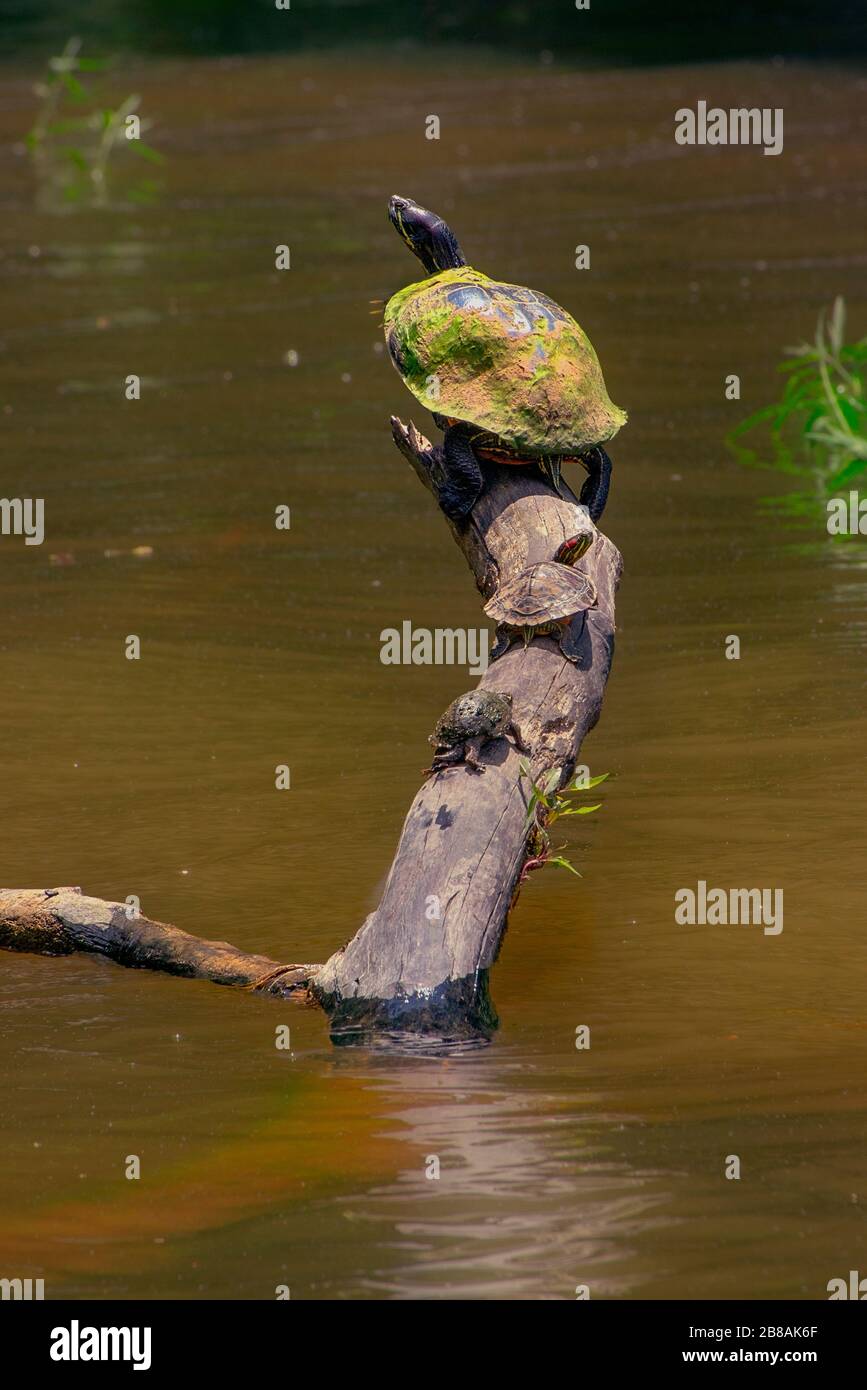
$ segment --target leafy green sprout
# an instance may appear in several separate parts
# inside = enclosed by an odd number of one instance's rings
[[[785,472],[812,476],[818,501],[847,488],[867,470],[867,394],[865,390],[865,368],[867,364],[867,337],[847,346],[845,341],[846,309],[843,297],[837,297],[830,312],[822,310],[813,342],[785,349],[786,359],[777,368],[786,378],[780,400],[753,413],[730,432],[729,443],[742,462],[776,467]],[[745,437],[760,431],[764,434],[763,452],[744,446]],[[796,504],[800,498],[790,510],[804,510]]]
[[[601,803],[590,805],[576,805],[573,798],[574,794],[586,793],[606,780],[611,775],[607,773],[585,779],[580,777],[570,786],[558,791],[562,774],[559,768],[548,769],[538,780],[534,779],[528,764],[523,759],[519,764],[521,775],[529,781],[531,790],[527,805],[526,826],[530,856],[527,864],[537,868],[544,864],[550,864],[565,868],[577,876],[582,876],[571,862],[560,854],[552,855],[549,828],[560,817],[589,814],[601,808]]]
[[[99,207],[107,201],[110,160],[118,148],[127,148],[140,158],[155,164],[163,163],[163,155],[139,138],[133,139],[127,136],[127,118],[137,114],[141,98],[136,94],[129,95],[115,108],[99,106],[85,113],[81,108],[96,100],[77,74],[104,72],[109,66],[108,60],[80,57],[81,40],[71,37],[61,53],[49,59],[46,72],[33,90],[41,102],[35,121],[26,138],[43,191],[58,187],[65,201],[89,200]],[[126,192],[133,201],[147,201],[157,189],[152,180],[141,180]],[[148,130],[152,123],[139,117],[139,131]],[[67,107],[71,103],[77,114],[70,114]]]

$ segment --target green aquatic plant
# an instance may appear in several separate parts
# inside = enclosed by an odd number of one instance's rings
[[[731,431],[728,442],[742,462],[811,477],[812,491],[777,500],[777,509],[792,513],[805,512],[852,485],[867,469],[867,400],[865,396],[865,365],[867,361],[867,337],[848,345],[845,340],[846,310],[843,298],[837,297],[830,312],[822,310],[813,341],[785,349],[785,359],[777,369],[786,379],[780,400],[751,414]],[[753,447],[746,447],[746,438],[762,439]]]
[[[586,779],[580,778],[562,790],[558,789],[562,774],[559,768],[550,769],[536,781],[526,761],[522,760],[519,765],[522,776],[529,781],[531,790],[527,805],[526,823],[528,856],[523,867],[521,877],[522,883],[531,870],[550,864],[565,868],[580,878],[580,873],[569,860],[559,854],[552,854],[549,831],[554,822],[561,817],[590,814],[600,808],[601,803],[590,805],[576,805],[574,799],[574,793],[585,793],[608,779],[608,773]]]
[[[163,156],[139,137],[152,124],[138,115],[140,96],[131,93],[115,107],[101,103],[81,79],[82,74],[104,72],[109,66],[108,60],[81,57],[81,40],[71,37],[62,52],[50,58],[45,72],[33,89],[39,101],[37,115],[25,141],[34,163],[40,199],[45,204],[63,203],[104,206],[108,204],[112,166],[119,151],[126,150],[153,164],[163,163]],[[125,199],[140,202],[150,201],[158,190],[155,181],[141,178],[124,187]]]

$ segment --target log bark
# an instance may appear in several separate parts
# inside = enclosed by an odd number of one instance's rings
[[[457,1038],[485,1036],[497,1025],[488,987],[488,971],[496,959],[527,852],[526,810],[530,786],[520,771],[521,755],[511,743],[501,739],[483,749],[484,776],[461,764],[424,782],[409,810],[381,902],[349,944],[330,958],[311,982],[312,991],[329,1014],[334,1038],[351,1037],[373,1030],[415,1034],[430,1031]],[[513,715],[526,745],[534,778],[555,767],[561,770],[561,787],[573,771],[583,739],[598,719],[613,652],[614,597],[623,564],[618,550],[596,528],[567,486],[559,498],[536,469],[485,466],[487,485],[465,528],[451,528],[485,600],[529,565],[553,558],[563,539],[587,530],[594,541],[580,563],[598,587],[598,605],[587,614],[579,663],[568,662],[552,638],[535,638],[528,647],[516,645],[490,666],[478,685],[513,695]],[[432,493],[441,474],[441,453],[412,427],[392,419],[394,441]]]
[[[320,967],[313,965],[285,965],[261,955],[248,954],[225,942],[205,940],[139,914],[131,915],[127,905],[84,895],[79,886],[47,889],[0,890],[0,948],[49,955],[67,955],[79,951],[103,955],[124,966],[156,970],[217,983],[251,988],[283,997],[307,995],[308,982]]]
[[[497,1024],[488,983],[528,854],[526,812],[530,786],[519,765],[525,756],[535,779],[557,767],[563,787],[574,769],[583,739],[598,719],[613,652],[614,598],[622,567],[619,551],[596,527],[565,483],[559,498],[536,469],[485,465],[486,489],[463,527],[449,525],[485,600],[530,564],[552,559],[562,541],[582,531],[592,533],[592,544],[579,563],[597,586],[598,602],[585,619],[579,663],[568,662],[552,638],[535,638],[527,648],[515,644],[485,672],[479,686],[513,695],[513,714],[528,752],[524,755],[503,738],[482,749],[483,775],[460,763],[426,779],[411,805],[381,901],[350,942],[322,965],[281,963],[129,913],[126,905],[88,897],[75,888],[0,891],[0,948],[61,955],[80,950],[100,953],[126,966],[155,969],[317,1003],[326,1010],[335,1042],[357,1041],[384,1034],[462,1040],[488,1037]],[[442,453],[413,428],[392,419],[394,442],[435,497],[442,472]]]

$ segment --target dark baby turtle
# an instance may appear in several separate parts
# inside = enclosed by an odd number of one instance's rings
[[[421,263],[430,278],[408,286],[391,297],[383,314],[386,342],[393,362],[407,386],[444,430],[443,449],[445,476],[438,498],[445,513],[455,522],[467,516],[485,487],[479,459],[514,465],[538,464],[558,492],[561,464],[578,461],[590,474],[579,495],[594,522],[601,516],[608,493],[611,463],[601,445],[613,437],[627,417],[609,398],[597,355],[584,330],[567,311],[543,294],[525,287],[496,281],[469,266],[451,230],[441,218],[408,199],[395,196],[389,202],[389,219]]]
[[[572,662],[578,662],[586,610],[596,605],[597,593],[594,584],[584,572],[555,561],[545,561],[529,567],[498,590],[483,610],[497,622],[497,641],[491,653],[492,661],[502,656],[513,642],[523,639],[525,647],[534,637],[548,635],[556,638],[564,655]]]
[[[436,751],[429,773],[463,762],[481,774],[486,769],[478,762],[479,753],[486,742],[512,735],[518,748],[525,748],[512,717],[512,695],[491,690],[477,689],[459,696],[441,716],[429,741]]]

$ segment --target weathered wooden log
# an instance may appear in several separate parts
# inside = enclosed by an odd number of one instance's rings
[[[336,1040],[372,1030],[431,1032],[462,1037],[487,1034],[497,1023],[488,991],[488,972],[497,956],[527,851],[526,809],[531,786],[520,771],[521,753],[504,739],[488,744],[482,754],[483,776],[462,764],[438,773],[422,785],[409,811],[381,902],[348,945],[333,955],[311,981],[311,990],[329,1014]],[[598,588],[598,605],[587,613],[578,664],[566,660],[553,638],[535,638],[528,647],[514,646],[487,669],[479,686],[513,695],[513,711],[535,780],[549,769],[560,768],[562,786],[574,769],[583,738],[598,720],[613,651],[614,596],[623,564],[619,552],[595,527],[566,485],[559,498],[539,473],[530,468],[485,466],[488,483],[465,528],[451,528],[485,599],[529,565],[553,558],[562,541],[585,530],[593,533],[593,543],[581,563]],[[394,441],[434,495],[441,472],[441,453],[414,429],[392,419]]]
[[[94,951],[126,966],[155,969],[321,1004],[329,1016],[333,1040],[344,1042],[384,1033],[459,1039],[486,1037],[497,1024],[488,988],[488,973],[497,955],[528,851],[526,815],[530,786],[520,767],[522,756],[511,742],[499,738],[482,749],[483,775],[462,763],[437,773],[423,783],[409,811],[381,902],[352,939],[322,966],[281,963],[132,914],[126,905],[88,897],[75,888],[0,891],[0,948],[52,954]],[[614,598],[622,563],[618,550],[595,526],[564,482],[560,497],[533,468],[487,466],[485,490],[464,527],[450,526],[485,599],[531,564],[552,558],[565,538],[587,531],[593,542],[580,563],[597,588],[598,604],[587,613],[578,663],[567,661],[554,639],[536,637],[528,647],[515,646],[489,667],[479,685],[512,695],[514,716],[534,779],[557,767],[563,786],[573,771],[584,736],[598,720],[613,652]],[[435,497],[442,475],[442,453],[412,427],[392,419],[393,440]]]
[[[47,889],[0,890],[0,948],[49,955],[65,955],[80,951],[103,955],[122,965],[157,970],[227,985],[244,986],[281,996],[306,993],[308,983],[318,965],[284,965],[265,956],[244,953],[226,942],[204,940],[174,927],[131,912],[127,904],[107,901],[84,895],[78,886]]]

